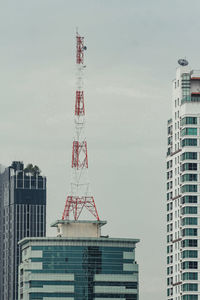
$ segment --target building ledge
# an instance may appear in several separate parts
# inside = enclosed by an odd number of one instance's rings
[[[175,283],[172,284],[172,286],[176,286],[182,284],[182,281]]]
[[[120,242],[124,244],[124,243],[131,244],[135,244],[141,241],[139,240],[141,239],[125,238],[113,238],[111,237],[107,238],[102,237],[96,238],[91,238],[83,237],[79,238],[75,237],[74,238],[58,237],[26,237],[19,241],[18,243],[21,247],[26,244],[29,243],[32,245],[35,245],[42,242],[43,243],[46,245],[49,243],[56,242],[65,242],[63,243],[70,242],[88,242],[107,243],[114,243],[114,242],[118,243]]]
[[[175,200],[179,198],[180,197],[182,196],[180,195],[177,196],[170,199],[173,200]]]
[[[177,238],[179,239],[172,240],[172,243],[174,243],[182,240],[182,238]]]
[[[88,224],[86,223],[94,224],[98,224],[100,227],[108,223],[106,222],[108,221],[102,220],[91,220],[93,221],[85,220],[57,220],[51,224],[51,227],[58,227],[58,224]]]

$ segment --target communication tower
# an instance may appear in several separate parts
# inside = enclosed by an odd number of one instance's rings
[[[87,48],[84,44],[84,37],[80,36],[78,32],[76,32],[76,53],[77,81],[75,103],[74,117],[75,133],[72,146],[72,162],[71,166],[72,170],[72,175],[70,187],[70,193],[67,197],[65,206],[64,211],[62,216],[62,220],[69,220],[70,216],[76,221],[79,219],[80,215],[84,208],[88,210],[95,218],[99,222],[99,217],[95,203],[94,198],[91,193],[89,180],[88,179],[88,160],[87,143],[85,135],[85,109],[84,98],[83,79],[83,75],[85,67],[84,62],[84,54]]]

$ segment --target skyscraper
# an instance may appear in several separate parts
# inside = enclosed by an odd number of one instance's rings
[[[176,72],[176,77],[172,83],[173,87],[172,100],[172,117],[168,122],[168,139],[167,162],[167,300],[197,300],[200,295],[199,273],[200,269],[199,234],[200,236],[200,71],[191,70],[186,60],[182,59],[178,61],[179,65]]]
[[[38,174],[39,173],[31,174],[24,170],[24,166],[22,162],[13,162],[12,165],[1,171],[0,178],[0,257],[0,300],[18,300],[18,266],[20,262],[20,257],[18,241],[25,237],[43,237],[46,233],[46,178]]]

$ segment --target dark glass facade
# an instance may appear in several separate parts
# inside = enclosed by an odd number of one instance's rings
[[[0,175],[0,215],[1,213],[0,230],[1,235],[0,242],[0,258],[1,256],[0,265],[1,270],[0,277],[0,300],[6,300],[10,299],[14,300],[18,300],[18,266],[20,262],[20,253],[18,243],[18,241],[25,237],[42,237],[46,235],[46,178],[37,174],[35,175],[31,175],[24,172],[24,167],[22,162],[13,162],[11,166],[7,167]]]
[[[47,244],[45,240],[31,242],[26,238],[22,243],[22,263],[20,266],[22,276],[20,284],[23,288],[21,291],[21,299],[26,300],[31,299],[38,299],[42,300],[47,298],[60,299],[88,300],[110,298],[132,300],[138,300],[138,266],[135,260],[135,242],[131,242],[127,240],[105,238],[91,239],[68,240],[64,241],[62,238],[60,242],[58,237]],[[28,270],[25,261],[32,263],[32,270]],[[60,275],[59,280],[55,279]],[[60,289],[56,290],[59,285]],[[66,277],[67,275],[72,277]],[[33,254],[38,253],[38,255]]]

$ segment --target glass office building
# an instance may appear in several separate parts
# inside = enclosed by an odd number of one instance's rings
[[[111,299],[132,300],[138,300],[138,265],[135,259],[135,251],[136,243],[140,241],[136,239],[96,237],[89,238],[85,237],[58,237],[54,238],[24,238],[20,243],[22,254],[22,262],[19,268],[20,275],[19,282],[19,299],[22,300],[45,300],[49,299],[54,300],[58,299],[79,300],[107,300]]]
[[[24,171],[24,166],[22,162],[13,162],[11,166],[4,168],[0,168],[0,270],[0,300],[18,300],[18,268],[20,261],[20,253],[18,243],[18,241],[25,237],[29,237],[33,236],[38,237],[43,237],[46,233],[46,178],[38,174],[29,174]]]

